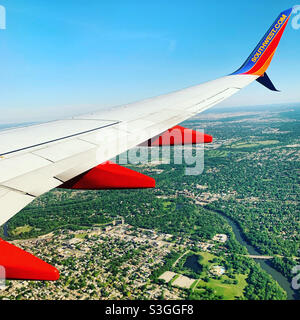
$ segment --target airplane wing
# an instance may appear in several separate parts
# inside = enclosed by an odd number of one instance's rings
[[[128,176],[140,181],[127,187],[144,187],[153,186],[153,182],[142,175],[135,174],[115,166],[107,170],[106,161],[136,146],[144,143],[162,134],[187,119],[215,105],[236,93],[241,89],[256,80],[271,90],[276,90],[266,73],[292,12],[291,8],[280,14],[241,68],[230,75],[202,84],[167,94],[126,105],[116,107],[106,110],[71,118],[25,127],[5,130],[0,132],[0,225],[2,225],[28,204],[36,198],[54,188],[62,186],[69,188],[85,188],[96,189],[102,187],[111,188],[126,187],[126,183],[118,184],[116,180],[125,181]],[[0,256],[0,264],[5,265]],[[99,182],[104,175],[105,181]],[[16,278],[15,272],[11,277]],[[0,254],[2,249],[0,240]],[[26,276],[32,279],[32,275]]]

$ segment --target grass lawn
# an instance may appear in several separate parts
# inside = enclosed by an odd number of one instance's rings
[[[210,260],[211,262],[214,258],[218,258],[218,257],[210,253],[206,252],[197,252],[196,254],[201,256],[202,258],[203,259],[199,260],[199,263],[204,266],[210,266],[211,264]]]
[[[233,148],[249,148],[261,146],[266,145],[270,145],[279,143],[279,141],[277,140],[265,140],[263,141],[258,141],[251,143],[243,142],[239,142],[232,145],[230,146]]]
[[[163,205],[164,209],[166,209],[170,208],[170,207],[172,204],[172,202],[168,201],[163,201]]]
[[[246,280],[247,276],[247,275],[238,274],[236,277],[238,284],[227,284],[222,282],[226,279],[227,279],[231,280],[225,275],[224,275],[219,279],[209,279],[208,283],[203,281],[204,280],[199,280],[197,287],[194,291],[200,290],[204,290],[200,288],[206,287],[209,288],[213,289],[215,294],[222,296],[224,300],[235,300],[237,296],[238,297],[243,297],[243,291],[247,284]]]
[[[20,235],[20,234],[29,232],[33,229],[32,227],[28,225],[26,225],[18,227],[12,231],[12,234],[16,236],[16,235]]]
[[[195,280],[193,284],[191,285],[190,289],[193,291],[197,288],[198,282],[201,280],[197,279],[199,280]]]
[[[86,238],[87,234],[88,233],[81,233],[79,234],[75,234],[75,238],[84,239]]]
[[[178,278],[180,277],[180,274],[176,274],[169,282],[170,285]]]
[[[222,150],[208,150],[205,155],[208,157],[227,157],[228,153],[228,151]]]

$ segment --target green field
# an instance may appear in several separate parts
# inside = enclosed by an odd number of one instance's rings
[[[210,288],[215,291],[213,292],[217,295],[218,295],[222,296],[224,300],[234,300],[238,297],[242,298],[243,296],[243,291],[247,284],[246,280],[247,276],[248,275],[245,275],[239,274],[235,276],[238,283],[236,284],[230,284],[224,283],[224,280],[231,280],[230,278],[225,275],[224,275],[218,279],[211,279],[211,278],[206,282],[202,280],[199,280],[199,281],[196,288],[194,289],[195,291],[199,290],[203,290],[203,288]]]
[[[79,233],[81,234],[77,234],[76,233],[75,238],[84,239],[86,238],[87,234],[88,233]]]
[[[163,204],[164,209],[168,209],[172,204],[172,202],[168,201],[164,201]]]
[[[178,274],[174,276],[169,282],[170,285],[178,278],[180,277],[180,274]]]
[[[204,267],[202,272],[200,275],[199,280],[194,283],[191,288],[195,292],[199,291],[199,292],[203,291],[208,288],[212,289],[215,295],[222,296],[222,300],[234,300],[238,297],[243,299],[243,291],[247,284],[246,279],[248,275],[238,274],[234,274],[234,279],[227,277],[226,273],[219,277],[213,277],[209,274],[208,270],[214,265],[222,265],[222,261],[216,262],[211,262],[215,259],[221,259],[218,257],[210,253],[206,252],[198,252],[195,254],[199,255],[199,263]],[[238,283],[233,283],[235,279]],[[231,282],[231,283],[226,283],[226,281]],[[206,281],[203,280],[205,277]]]
[[[211,261],[215,258],[216,258],[218,257],[212,254],[207,252],[204,252],[200,251],[202,252],[197,252],[196,254],[201,256],[202,258],[203,259],[199,260],[199,263],[204,266],[209,266],[211,265]]]
[[[277,140],[265,140],[263,141],[258,141],[250,143],[244,142],[239,142],[232,145],[231,144],[231,148],[250,148],[257,147],[265,145],[271,145],[279,143],[279,141]]]
[[[210,151],[206,151],[205,156],[206,154],[206,157],[216,158],[221,157],[227,157],[228,155],[228,151],[222,150],[208,150]]]
[[[15,236],[19,235],[23,233],[27,233],[31,231],[33,229],[32,227],[28,225],[23,225],[25,226],[22,226],[15,228],[12,232],[13,235]]]

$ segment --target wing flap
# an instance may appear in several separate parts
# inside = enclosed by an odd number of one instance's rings
[[[2,186],[36,197],[37,197],[50,190],[60,185],[61,181],[46,174],[45,169],[44,173],[40,171],[30,173],[30,174],[13,179],[6,182],[2,183]]]
[[[38,156],[34,155],[30,153],[27,153],[7,159],[0,159],[0,183],[10,180],[14,178],[19,177],[29,172],[33,171],[51,164],[51,162]]]
[[[78,151],[85,152],[94,148],[95,148],[95,145],[81,140],[75,139],[67,141],[63,143],[56,144],[52,146],[45,147],[41,149],[34,151],[33,154],[43,158],[51,161],[52,162],[57,162],[72,156],[78,152]]]
[[[11,190],[7,190],[6,188],[0,187],[0,192],[3,194],[0,197],[1,210],[0,217],[0,225],[4,224],[7,221],[18,212],[21,210],[31,202],[35,199],[35,197],[28,195],[22,193],[17,191]],[[5,189],[6,192],[4,194],[2,193]]]

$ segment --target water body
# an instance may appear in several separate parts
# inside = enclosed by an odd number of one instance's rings
[[[198,261],[199,257],[198,255],[190,255],[192,256],[188,256],[183,266],[188,268],[199,274],[200,273],[202,272],[202,267],[199,263]]]
[[[287,298],[290,300],[300,300],[299,293],[291,287],[290,281],[279,272],[269,265],[266,260],[258,259],[253,259],[269,274],[270,274],[287,293]],[[261,255],[261,253],[259,252],[244,239],[243,233],[241,229],[234,220],[228,217],[220,211],[212,211],[222,215],[226,220],[232,228],[235,235],[237,241],[242,245],[247,248],[249,255]]]
[[[4,227],[4,236],[7,237],[8,237],[8,228],[7,223],[5,223],[3,229]]]

